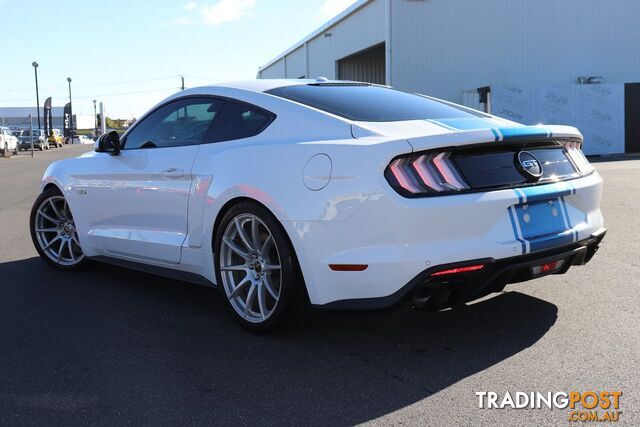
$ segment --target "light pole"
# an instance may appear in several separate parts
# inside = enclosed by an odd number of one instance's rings
[[[96,99],[93,99],[94,111],[94,137],[97,138],[98,130],[97,114],[96,105]]]
[[[42,128],[41,127],[40,116],[39,103],[39,99],[38,80],[37,69],[39,65],[36,61],[32,62],[32,64],[34,68],[35,78],[36,91],[37,107],[37,111],[38,129]]]
[[[70,115],[70,144],[73,144],[74,138],[73,114],[72,107],[71,85],[72,80],[70,77],[67,77],[68,84],[69,90],[69,101],[70,107],[69,111]]]

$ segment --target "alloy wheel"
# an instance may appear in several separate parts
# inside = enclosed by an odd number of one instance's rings
[[[275,311],[281,296],[282,286],[282,272],[279,252],[272,233],[261,219],[254,214],[244,213],[236,216],[229,222],[223,234],[219,257],[219,267],[225,293],[231,305],[238,315],[245,320],[252,323],[260,323],[266,321]]]
[[[66,201],[63,196],[56,195],[47,198],[39,205],[35,214],[35,219],[34,226],[35,236],[42,252],[51,260],[55,263],[65,266],[73,266],[79,263],[83,260],[84,256],[78,240],[77,233],[71,212]]]

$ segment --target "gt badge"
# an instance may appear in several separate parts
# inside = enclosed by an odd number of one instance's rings
[[[543,173],[543,169],[542,165],[539,161],[534,155],[529,152],[525,151],[520,151],[516,157],[516,165],[521,174],[529,181],[535,181],[539,180]]]

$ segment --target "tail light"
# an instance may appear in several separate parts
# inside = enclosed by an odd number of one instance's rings
[[[577,170],[581,175],[587,175],[594,171],[593,167],[585,156],[581,149],[581,143],[577,142],[570,142],[565,145],[565,150],[572,163],[573,163]]]
[[[394,189],[401,194],[409,197],[414,196],[421,196],[446,192],[455,192],[470,189],[469,185],[465,182],[449,157],[450,152],[435,152],[437,153],[417,154],[400,157],[392,161],[385,172],[386,179]]]

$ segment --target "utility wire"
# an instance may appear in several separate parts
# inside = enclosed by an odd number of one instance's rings
[[[74,87],[99,87],[119,85],[125,84],[140,83],[154,81],[174,79],[177,77],[179,78],[179,75],[171,75],[173,76],[160,77],[141,79],[121,81],[100,83],[92,84],[74,84]],[[12,92],[29,91],[33,91],[35,87],[26,87],[24,88],[2,89],[0,92]],[[61,86],[55,86],[49,87],[43,88],[47,90],[65,89],[67,88],[66,84]],[[195,78],[197,77],[184,76],[191,78]]]
[[[180,88],[174,87],[170,87],[170,88],[135,91],[113,93],[103,94],[81,95],[74,95],[73,97],[74,99],[95,98],[104,98],[108,97],[128,95],[159,92],[176,91]],[[2,100],[3,103],[12,102],[28,102],[33,100],[30,98],[23,99],[18,99]],[[62,98],[65,96],[60,96],[58,98]]]

